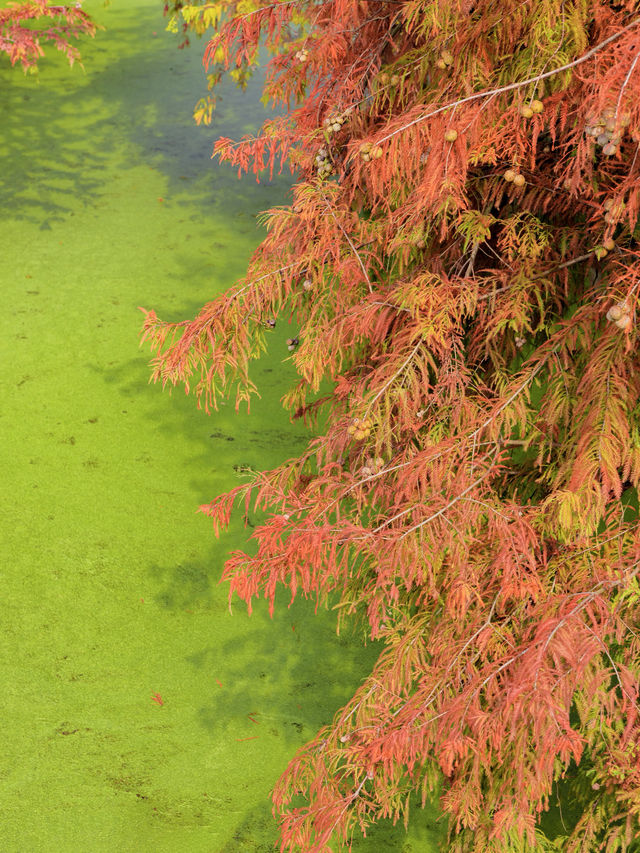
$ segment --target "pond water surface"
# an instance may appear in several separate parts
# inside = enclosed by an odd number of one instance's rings
[[[243,543],[247,534],[237,523],[220,544],[196,507],[236,484],[244,467],[267,468],[300,451],[308,439],[302,426],[290,424],[278,401],[293,376],[284,340],[292,332],[279,328],[256,376],[262,395],[248,416],[228,406],[209,418],[178,390],[172,396],[149,384],[148,352],[139,349],[140,306],[153,307],[163,319],[183,319],[241,275],[260,236],[255,214],[287,199],[288,179],[258,185],[209,160],[214,137],[255,130],[263,116],[257,80],[244,95],[227,86],[212,129],[195,127],[191,107],[204,90],[200,43],[183,52],[164,30],[161,0],[125,0],[106,8],[98,1],[84,5],[108,28],[83,46],[84,72],[48,55],[37,78],[0,64],[0,187],[2,322],[1,457],[2,474],[1,653],[0,850],[8,851],[272,851],[278,834],[270,812],[270,790],[296,749],[330,719],[372,665],[377,649],[361,647],[359,636],[336,636],[332,613],[314,614],[310,601],[287,609],[285,595],[273,621],[260,605],[249,619],[241,603],[229,614],[226,588],[217,584],[225,553]],[[365,851],[430,851],[435,837],[434,816],[419,812],[408,836],[401,827],[379,827],[353,849]]]

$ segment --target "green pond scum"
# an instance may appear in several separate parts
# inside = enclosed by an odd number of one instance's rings
[[[95,0],[84,5],[106,29],[80,44],[84,66],[71,68],[49,48],[36,76],[0,64],[2,358],[0,411],[2,467],[1,655],[0,850],[4,853],[229,852],[274,850],[279,832],[271,813],[270,791],[292,755],[348,699],[379,653],[375,645],[363,646],[358,632],[336,636],[334,612],[314,612],[314,601],[289,603],[284,591],[272,621],[262,601],[249,618],[241,602],[229,612],[226,587],[218,583],[226,552],[244,545],[249,534],[239,519],[219,543],[198,507],[229,488],[249,469],[272,467],[303,448],[308,438],[303,425],[290,423],[279,399],[294,378],[285,341],[293,330],[284,321],[273,333],[270,351],[254,371],[261,394],[247,415],[230,404],[209,417],[197,410],[194,399],[149,384],[149,351],[139,348],[140,306],[154,309],[165,319],[184,319],[241,275],[260,237],[256,214],[287,199],[289,177],[258,183],[210,160],[214,138],[256,130],[264,116],[257,77],[244,94],[227,84],[212,127],[196,127],[191,112],[205,85],[200,42],[181,52],[165,28],[161,0]],[[440,826],[435,812],[415,810],[408,835],[402,826],[380,825],[354,844],[355,851],[433,851]]]

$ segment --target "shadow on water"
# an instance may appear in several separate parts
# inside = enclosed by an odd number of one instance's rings
[[[205,41],[181,52],[171,39],[155,37],[164,26],[159,2],[156,23],[132,10],[118,9],[118,15],[100,17],[108,23],[110,40],[118,38],[118,56],[100,43],[106,34],[99,32],[94,42],[84,42],[83,51],[86,73],[77,68],[50,70],[44,61],[39,80],[21,77],[12,69],[0,67],[0,114],[11,118],[3,124],[3,153],[12,170],[0,177],[0,205],[12,208],[17,216],[39,223],[43,231],[83,209],[99,208],[110,192],[104,188],[104,170],[128,169],[132,159],[140,160],[167,179],[167,198],[189,195],[175,202],[176,219],[184,208],[193,219],[194,208],[209,216],[221,210],[239,233],[255,233],[255,215],[272,203],[276,184],[284,194],[290,182],[284,177],[258,184],[250,176],[239,182],[236,173],[226,166],[202,172],[222,127],[225,134],[238,137],[254,129],[266,112],[258,103],[262,76],[258,73],[243,94],[228,80],[220,86],[220,107],[211,127],[195,126],[185,135],[185,121],[191,121],[192,99],[205,87],[201,59]],[[131,158],[122,150],[123,139],[131,145]],[[68,75],[63,87],[52,77]],[[88,134],[94,142],[89,148],[82,141]],[[37,124],[32,123],[34,108],[40,116]],[[165,82],[161,92],[157,87],[158,78]]]
[[[401,821],[395,824],[389,819],[381,820],[367,829],[367,837],[362,837],[358,834],[354,835],[349,853],[430,853],[437,850],[446,833],[446,827],[435,804],[428,803],[423,810],[418,798],[412,798],[410,806],[411,822],[411,834],[409,838]],[[232,838],[218,853],[274,853],[274,846],[278,839],[273,827],[274,819],[270,807],[266,806],[254,809],[234,833]]]
[[[78,796],[74,820],[106,821],[101,850],[115,850],[114,829],[126,813],[126,841],[119,849],[190,849],[186,834],[175,838],[146,805],[197,801],[194,774],[208,774],[210,790],[239,763],[234,784],[216,787],[222,801],[234,789],[238,828],[222,853],[273,849],[277,834],[264,785],[282,769],[276,766],[333,717],[371,667],[379,649],[373,645],[363,649],[359,635],[336,637],[333,613],[314,614],[313,601],[297,601],[289,610],[286,591],[281,592],[273,621],[261,601],[250,620],[241,601],[227,614],[227,589],[218,582],[227,550],[247,544],[239,512],[229,538],[215,543],[207,523],[182,536],[173,503],[181,497],[186,514],[241,481],[245,470],[269,468],[300,452],[310,437],[299,424],[291,425],[278,400],[294,376],[286,349],[287,325],[278,323],[271,350],[254,374],[264,397],[253,404],[251,417],[234,412],[233,402],[208,418],[177,388],[172,397],[148,385],[148,350],[137,354],[138,304],[149,298],[160,315],[182,320],[243,270],[246,256],[259,237],[254,215],[285,197],[288,180],[259,184],[224,167],[209,168],[209,156],[218,130],[191,126],[191,105],[201,91],[200,44],[180,53],[174,41],[152,35],[164,28],[160,1],[148,14],[123,3],[99,14],[110,29],[82,49],[88,73],[43,64],[42,84],[1,68],[2,151],[12,168],[0,175],[0,206],[20,237],[12,263],[37,281],[47,308],[31,309],[31,282],[14,281],[16,309],[32,339],[18,354],[22,370],[35,372],[31,355],[41,353],[53,376],[60,377],[59,397],[47,412],[34,390],[31,422],[17,402],[21,428],[48,461],[52,482],[39,480],[39,491],[60,504],[58,484],[63,481],[70,528],[68,554],[55,568],[65,585],[55,614],[56,640],[67,655],[67,628],[74,638],[73,654],[88,673],[102,661],[81,657],[104,640],[104,672],[83,695],[86,706],[79,709],[75,682],[52,706],[52,713],[78,716],[96,730],[108,715],[122,728],[112,750],[78,747],[65,735],[63,749],[77,751],[78,779],[62,779],[53,758],[44,772],[39,742],[30,745],[43,787],[29,792],[34,813],[44,804],[64,827],[72,824],[57,798]],[[238,137],[260,121],[256,78],[245,95],[226,85],[218,119],[226,135]],[[111,780],[114,765],[131,763],[145,780],[158,773],[162,781],[135,795],[131,785],[113,801],[111,786],[87,806],[83,798],[97,762]],[[92,538],[121,545],[122,558],[104,565],[108,594],[98,597],[93,576],[82,577],[75,555],[90,552]],[[132,724],[132,699],[149,686],[185,699],[152,710],[157,731],[151,745],[146,713],[134,704],[137,722]],[[403,828],[374,830],[363,849],[408,851]],[[32,671],[17,652],[43,653],[32,631],[10,657],[14,679]],[[51,450],[31,433],[52,428],[47,420],[78,440]],[[268,771],[252,779],[239,750],[250,736],[263,751],[246,749],[257,766],[270,760]],[[24,569],[40,595],[50,582],[46,559]],[[42,665],[43,696],[57,696],[46,655]],[[92,633],[84,635],[86,617],[71,619],[76,598],[91,616]],[[23,602],[23,569],[17,562],[15,599]],[[15,812],[22,814],[26,790],[16,781]],[[62,847],[44,816],[37,831]],[[21,735],[34,727],[23,723],[25,701],[14,729]],[[87,445],[86,466],[71,457]],[[24,517],[30,518],[34,505],[25,501]],[[29,537],[19,555],[35,548]],[[196,850],[213,851],[207,838]],[[153,221],[145,231],[137,228],[141,220]],[[203,835],[211,826],[199,817]],[[23,613],[37,611],[29,600]],[[100,557],[88,553],[92,568]]]
[[[221,737],[238,740],[255,739],[262,744],[256,752],[256,758],[272,742],[285,740],[289,757],[331,720],[352,694],[354,687],[371,669],[382,645],[374,643],[362,650],[362,637],[354,626],[339,636],[335,635],[333,615],[322,612],[313,616],[313,601],[298,600],[287,608],[283,590],[272,622],[259,621],[267,607],[264,601],[255,603],[257,617],[247,622],[243,602],[236,602],[233,618],[241,622],[239,634],[229,640],[222,630],[212,643],[188,655],[184,663],[197,672],[202,685],[210,685],[208,693],[203,689],[203,703],[197,710],[198,721],[211,741]],[[410,837],[402,824],[384,820],[369,828],[366,838],[354,837],[352,851],[417,853],[435,849],[445,830],[437,803],[428,803],[424,810],[415,796],[411,805],[412,820]],[[221,608],[222,602],[214,580],[199,564],[182,564],[172,569],[156,566],[151,571],[165,582],[159,599],[166,608]],[[219,853],[257,852],[273,851],[278,839],[278,830],[268,798],[250,811]],[[225,676],[231,687],[218,681],[220,660],[224,660]]]

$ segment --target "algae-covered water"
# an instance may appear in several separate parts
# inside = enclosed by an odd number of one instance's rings
[[[278,401],[294,374],[285,357],[287,328],[275,330],[271,352],[256,372],[262,395],[248,416],[229,407],[208,418],[180,391],[171,396],[148,384],[148,351],[138,349],[142,305],[169,319],[183,319],[240,275],[261,235],[254,219],[263,208],[287,200],[287,178],[259,185],[210,160],[213,137],[255,130],[263,116],[257,79],[244,95],[227,86],[213,128],[196,128],[190,112],[204,88],[200,44],[182,52],[164,28],[161,0],[114,2],[107,10],[98,0],[84,4],[108,29],[83,45],[84,72],[48,54],[36,78],[0,63],[0,280],[2,296],[0,443],[2,482],[0,636],[0,848],[3,853],[49,851],[210,851],[216,853],[272,850],[278,838],[268,794],[295,750],[335,713],[373,663],[377,650],[350,636],[337,637],[332,613],[314,614],[311,602],[287,609],[285,595],[273,621],[260,605],[249,618],[240,603],[229,614],[226,588],[217,584],[225,554],[248,535],[238,524],[221,543],[196,507],[236,484],[244,466],[267,468],[299,451],[307,440],[303,427],[290,424]],[[433,817],[419,811],[408,836],[402,828],[378,827],[354,850],[430,851],[435,837]]]

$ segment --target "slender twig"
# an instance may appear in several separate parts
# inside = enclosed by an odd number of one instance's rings
[[[438,114],[466,103],[490,96],[500,94],[526,86],[570,69],[586,61],[596,54],[606,46],[619,38],[628,30],[640,23],[640,18],[636,18],[628,25],[601,42],[581,57],[555,69],[525,80],[477,93],[439,107],[424,115],[417,118],[377,140],[379,145],[396,135],[403,132],[413,126]]]

